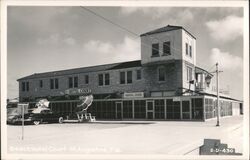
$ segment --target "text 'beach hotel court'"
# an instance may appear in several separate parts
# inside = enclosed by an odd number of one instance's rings
[[[56,112],[65,113],[66,115],[75,116],[74,110],[77,104],[80,93],[79,91],[87,89],[91,90],[94,97],[94,101],[88,111],[98,119],[117,120],[204,120],[216,117],[217,113],[217,106],[216,95],[211,84],[207,82],[216,77],[212,74],[196,65],[196,38],[189,32],[181,26],[167,26],[140,35],[141,41],[141,60],[132,61],[65,70],[42,73],[37,73],[18,79],[19,85],[19,96],[21,102],[29,102],[31,107],[38,98],[47,98],[50,102],[50,108]],[[242,101],[237,100],[224,94],[220,93],[220,116],[242,115],[243,109]],[[71,91],[70,94],[65,94],[65,91]]]

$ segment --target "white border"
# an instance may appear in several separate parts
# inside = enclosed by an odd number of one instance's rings
[[[1,3],[1,107],[1,142],[2,142],[1,146],[2,159],[34,159],[35,157],[39,157],[39,159],[46,159],[50,158],[55,159],[75,159],[130,159],[195,159],[249,159],[249,92],[249,49],[249,10],[248,1],[136,1],[132,0],[126,1],[107,1],[103,0],[99,1],[91,0],[93,1],[66,1],[68,0],[60,1],[54,1],[50,0],[44,1],[26,1],[24,0],[20,1],[2,0]],[[56,155],[34,154],[33,156],[25,154],[7,154],[7,137],[6,114],[6,110],[7,86],[7,6],[81,6],[79,5],[86,6],[139,6],[147,7],[158,6],[181,7],[244,7],[244,55],[243,53],[244,60],[244,67],[243,71],[244,75],[244,100],[243,98],[244,104],[244,145],[243,156],[181,156],[159,155],[155,154],[149,155],[133,155],[129,154],[113,155],[72,155],[67,154],[65,155]]]

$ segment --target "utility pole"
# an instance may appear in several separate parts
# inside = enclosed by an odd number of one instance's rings
[[[216,126],[220,126],[219,117],[220,119],[220,113],[219,98],[219,76],[218,63],[216,63],[216,79],[217,93],[217,122]]]

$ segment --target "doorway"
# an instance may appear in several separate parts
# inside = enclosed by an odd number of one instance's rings
[[[116,119],[123,119],[123,112],[122,114],[123,110],[123,106],[122,102],[116,102]]]
[[[148,101],[147,100],[146,107],[146,118],[149,119],[154,119],[154,101],[152,100]]]
[[[189,100],[185,100],[183,101],[182,102],[182,119],[191,119],[190,112],[191,114],[190,105],[190,101]]]

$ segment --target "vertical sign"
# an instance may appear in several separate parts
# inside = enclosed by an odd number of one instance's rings
[[[24,114],[27,113],[28,113],[28,105],[30,104],[26,103],[18,103],[18,108],[17,106],[19,114],[21,111],[22,119],[22,133],[21,138],[23,141],[24,137]]]

